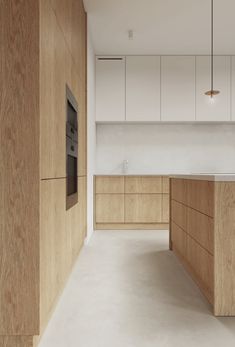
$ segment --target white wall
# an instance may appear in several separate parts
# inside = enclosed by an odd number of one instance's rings
[[[93,176],[95,172],[96,153],[96,138],[95,115],[95,56],[91,36],[88,29],[88,43],[87,52],[88,60],[87,64],[88,68],[87,85],[88,90],[87,101],[87,132],[88,140],[87,144],[88,148],[87,168],[88,173],[87,178],[87,188],[88,192],[87,203],[87,222],[88,232],[87,239],[88,241],[93,231]]]
[[[129,160],[129,174],[158,174],[199,172],[235,172],[235,125],[203,124],[188,125],[184,124],[177,125],[171,124],[151,124],[147,125],[139,124],[111,125],[99,124],[97,127],[97,153],[96,174],[114,174],[122,173],[122,164],[125,159]]]

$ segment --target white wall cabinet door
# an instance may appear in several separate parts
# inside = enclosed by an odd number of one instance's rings
[[[110,122],[125,121],[125,57],[97,57],[96,60],[96,122]]]
[[[195,121],[195,82],[195,57],[189,56],[162,56],[161,61],[161,121]]]
[[[160,121],[160,57],[156,56],[128,56],[126,59],[126,121]]]
[[[220,94],[212,98],[205,95],[205,92],[211,89],[211,62],[209,56],[197,56],[196,59],[196,120],[201,122],[204,121],[231,121],[231,108],[230,106],[231,90],[230,84],[231,80],[231,58],[224,56],[216,56],[214,59],[214,89],[220,91]]]
[[[234,123],[235,119],[235,56],[232,56],[231,59],[231,65],[232,63],[231,70],[232,70],[231,72],[232,84],[231,82],[232,87],[231,94],[231,103],[232,111],[231,109],[232,113],[231,111],[232,116],[232,120]]]

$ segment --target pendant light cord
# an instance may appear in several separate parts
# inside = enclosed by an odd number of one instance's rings
[[[211,91],[215,90],[214,89],[214,0],[211,0]]]

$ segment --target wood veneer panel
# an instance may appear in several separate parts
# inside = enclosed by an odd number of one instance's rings
[[[170,181],[171,187],[171,199],[173,199],[186,205],[187,205],[187,180],[181,179],[172,178]]]
[[[49,180],[41,181],[41,222],[40,245],[40,288],[41,298],[40,302],[41,322],[41,326],[45,325],[52,309],[57,296],[61,289],[71,265],[71,238],[70,229],[66,227],[66,179],[59,179],[57,180]]]
[[[187,205],[211,217],[215,216],[214,215],[214,182],[199,180],[187,180]]]
[[[210,252],[212,255],[214,252],[214,221],[212,217],[209,217],[197,211],[190,208],[187,208],[187,231],[194,239],[200,243],[200,245]]]
[[[183,230],[177,225],[173,222],[171,224],[171,239],[173,247],[173,251],[174,250],[176,249],[177,251],[182,257],[187,259],[187,233]]]
[[[39,329],[39,48],[39,7],[37,1],[2,0],[0,4],[0,77],[1,84],[0,93],[0,335],[33,335],[38,333]],[[8,338],[3,341],[3,346],[11,346],[12,339]]]
[[[162,197],[162,223],[169,223],[169,205],[170,203],[169,198],[169,194],[163,194]]]
[[[194,273],[197,277],[197,282],[201,289],[207,297],[207,293],[211,293],[211,297],[213,297],[214,289],[214,257],[210,254],[196,242],[188,235],[187,242],[187,257],[188,262],[193,270]]]
[[[95,181],[95,192],[100,194],[109,193],[116,193],[123,194],[124,192],[124,177],[122,176],[96,176]]]
[[[214,309],[215,315],[222,316],[235,316],[235,245],[234,241],[235,237],[235,183],[231,182],[215,182],[215,231],[214,240],[215,248],[214,252],[215,260],[215,302]]]
[[[162,217],[162,194],[125,194],[125,223],[161,223]]]
[[[187,231],[187,207],[184,205],[174,200],[171,200],[171,220],[176,224],[181,227],[184,231]]]
[[[170,181],[169,177],[162,177],[162,192],[165,194],[169,194],[170,190]]]
[[[96,200],[96,223],[124,223],[124,194],[96,194],[95,198]]]
[[[74,90],[71,85],[71,78],[72,68],[71,57],[55,15],[50,6],[50,2],[46,0],[41,0],[40,33],[40,120],[41,130],[40,134],[41,154],[41,179],[54,178],[62,178],[66,177],[66,140],[65,136],[66,118],[66,83],[75,95]]]
[[[33,342],[33,336],[0,336],[0,346],[3,347],[34,347]]]
[[[162,193],[162,177],[150,176],[125,176],[125,193],[144,194]]]

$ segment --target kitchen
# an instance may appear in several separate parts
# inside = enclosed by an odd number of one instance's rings
[[[1,230],[0,257],[0,347],[92,347],[197,346],[234,346],[235,338],[235,262],[234,258],[235,192],[235,97],[234,4],[232,0],[175,0],[122,1],[92,0],[40,0],[34,1],[3,0],[0,6],[1,34],[1,64],[0,77],[4,86],[1,96],[0,110],[1,178],[0,222]]]

